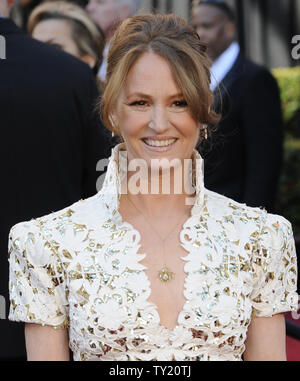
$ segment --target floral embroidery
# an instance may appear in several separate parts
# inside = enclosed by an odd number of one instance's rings
[[[9,242],[10,280],[9,284],[11,301],[9,319],[48,325],[58,328],[69,327],[70,344],[75,360],[100,360],[113,361],[136,360],[241,360],[248,327],[253,315],[266,316],[297,309],[298,297],[296,293],[297,271],[295,247],[290,223],[280,216],[271,215],[257,208],[251,208],[204,189],[201,165],[196,175],[196,203],[180,234],[180,240],[186,252],[184,269],[186,273],[184,295],[187,301],[178,316],[178,324],[172,331],[161,325],[156,306],[147,301],[150,294],[150,281],[144,272],[145,268],[140,262],[145,256],[137,253],[140,247],[140,234],[128,222],[123,222],[118,211],[119,192],[118,153],[122,144],[114,149],[102,189],[96,196],[76,203],[70,207],[35,220],[18,224],[11,229]],[[202,160],[195,150],[194,158]]]

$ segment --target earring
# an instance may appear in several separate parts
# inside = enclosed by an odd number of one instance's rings
[[[204,139],[207,140],[208,138],[207,126],[208,125],[204,124],[202,130],[204,130]]]
[[[115,115],[111,115],[110,117],[109,115],[109,119],[112,126],[114,130],[116,130],[116,126],[115,121],[116,121],[116,117]],[[116,136],[115,135],[115,133],[116,132],[112,131],[112,137]]]

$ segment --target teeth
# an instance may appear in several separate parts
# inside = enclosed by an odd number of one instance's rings
[[[173,139],[161,141],[156,141],[148,139],[145,139],[146,144],[151,146],[162,147],[167,146],[173,144],[176,140],[177,139]]]

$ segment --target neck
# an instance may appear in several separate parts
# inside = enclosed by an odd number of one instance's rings
[[[231,45],[235,40],[232,40],[228,42],[224,47],[222,51],[217,57],[213,59],[213,62],[217,61],[222,55]]]
[[[128,172],[127,182],[123,181],[122,186],[122,196],[124,201],[128,197],[134,202],[137,207],[145,212],[149,216],[155,217],[167,212],[170,214],[170,211],[175,210],[189,211],[190,207],[193,203],[195,195],[195,190],[191,183],[191,179],[188,175],[190,168],[188,167],[181,166],[170,170],[161,171],[156,177],[153,173],[146,172],[143,177],[140,172]],[[193,163],[188,162],[190,166]]]
[[[154,220],[161,220],[161,216],[167,216],[173,222],[173,217],[177,218],[178,214],[182,215],[186,214],[187,218],[190,215],[190,211],[192,207],[193,197],[189,196],[188,198],[181,195],[136,195],[129,194],[125,195],[122,195],[123,199],[123,202],[127,202],[128,198],[143,214]]]

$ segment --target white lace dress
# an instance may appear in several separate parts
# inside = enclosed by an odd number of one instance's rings
[[[296,293],[297,269],[295,247],[290,223],[282,217],[268,214],[259,208],[251,208],[204,189],[201,165],[196,168],[196,202],[180,234],[180,241],[187,254],[184,258],[185,283],[184,296],[186,301],[178,317],[177,325],[172,331],[161,325],[156,305],[147,301],[150,294],[150,283],[143,265],[139,263],[146,255],[138,254],[140,235],[129,223],[123,221],[118,211],[120,184],[120,174],[118,170],[118,155],[120,144],[113,150],[102,190],[96,195],[62,210],[34,220],[17,224],[11,229],[9,243],[10,278],[9,284],[11,302],[9,320],[49,325],[56,328],[69,327],[70,344],[75,360],[106,360],[113,361],[136,360],[241,360],[248,327],[253,316],[271,316],[278,313],[297,309],[298,297]],[[194,150],[194,161],[201,161],[199,154]]]

